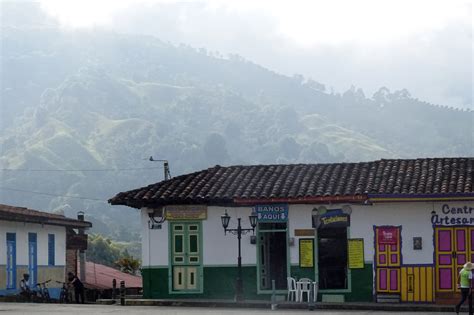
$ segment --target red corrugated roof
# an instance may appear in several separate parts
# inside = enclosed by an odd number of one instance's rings
[[[85,285],[90,288],[105,289],[112,289],[112,283],[115,278],[117,282],[117,287],[121,286],[120,285],[120,281],[125,281],[125,286],[128,288],[142,288],[142,277],[128,274],[107,266],[90,262],[86,262],[86,274]],[[80,269],[78,263],[78,271]]]

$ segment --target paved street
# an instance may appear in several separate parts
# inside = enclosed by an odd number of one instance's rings
[[[308,310],[279,310],[275,311],[267,310],[237,309],[213,308],[166,307],[152,306],[125,306],[125,307],[114,305],[70,305],[48,304],[7,303],[0,303],[0,315],[9,314],[36,314],[40,315],[69,314],[87,315],[102,314],[112,314],[116,315],[125,314],[129,315],[134,314],[144,314],[189,315],[238,315],[243,314],[247,315],[256,314],[273,314],[298,315],[310,313]],[[401,313],[397,312],[365,311],[329,311],[317,310],[313,312],[322,315],[353,314],[355,315],[370,314],[400,314],[407,315],[414,314],[418,315],[431,314],[454,314],[454,312],[450,313],[408,312]]]

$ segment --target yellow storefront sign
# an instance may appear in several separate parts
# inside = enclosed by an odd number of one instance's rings
[[[300,267],[303,267],[310,268],[314,267],[314,239],[300,239],[299,242],[299,263]]]
[[[165,215],[167,220],[203,220],[207,218],[207,206],[175,205],[177,206],[167,206],[165,209]]]
[[[362,238],[358,239],[348,239],[348,265],[350,269],[360,269],[364,268],[364,242]]]

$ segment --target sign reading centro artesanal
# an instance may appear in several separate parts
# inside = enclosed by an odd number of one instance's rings
[[[431,221],[433,225],[451,226],[452,225],[474,225],[474,207],[465,205],[457,205],[443,204],[439,209],[435,210],[431,213]]]
[[[253,208],[257,214],[257,220],[260,222],[286,222],[288,218],[288,204],[272,204],[270,205],[257,205]]]

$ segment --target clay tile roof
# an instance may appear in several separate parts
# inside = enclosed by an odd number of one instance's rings
[[[55,214],[26,208],[0,204],[0,220],[15,221],[46,224],[53,225],[67,226],[74,228],[88,228],[92,226],[91,222],[86,221],[82,221],[70,218],[68,218],[63,215]]]
[[[348,196],[385,196],[408,197],[435,195],[447,195],[460,194],[473,196],[474,158],[470,157],[458,158],[385,159],[367,162],[351,163],[309,164],[229,166],[225,167],[217,166],[204,170],[180,176],[141,188],[119,193],[108,201],[115,205],[126,205],[138,208],[145,206],[152,206],[172,204],[214,204],[231,203],[235,200],[244,200],[287,199]]]
[[[117,289],[119,286],[121,281],[125,281],[125,288],[142,288],[142,277],[128,274],[107,266],[90,262],[86,262],[86,275],[84,284],[87,288],[108,289],[114,288],[112,287],[113,279],[116,279]],[[79,263],[78,264],[78,270],[80,270]]]

